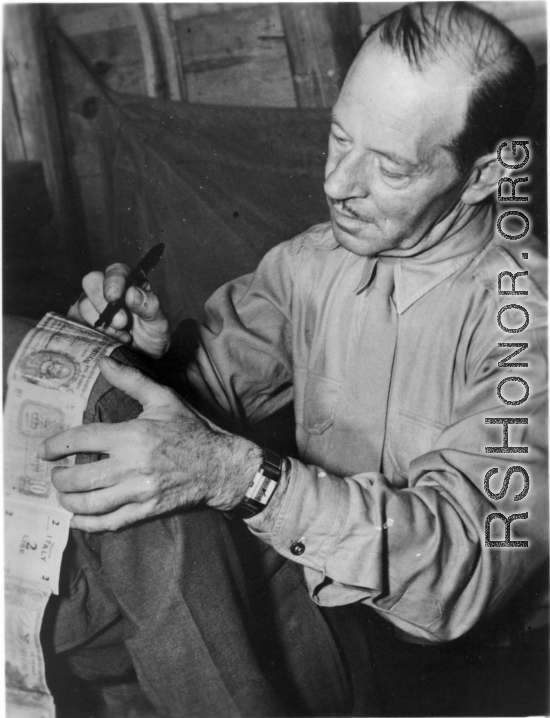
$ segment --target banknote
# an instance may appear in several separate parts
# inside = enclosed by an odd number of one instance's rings
[[[44,662],[40,641],[40,630],[45,608],[51,593],[58,593],[61,562],[69,533],[72,514],[60,506],[51,478],[54,466],[67,466],[74,463],[74,457],[52,462],[42,461],[37,450],[44,439],[81,424],[89,393],[99,373],[98,360],[120,344],[91,329],[49,312],[26,336],[11,363],[8,374],[8,390],[4,412],[4,533],[6,712],[8,718],[55,718],[55,707],[46,682]]]
[[[31,581],[58,594],[59,575],[63,551],[66,545],[70,526],[71,514],[61,507],[37,506],[10,500],[4,502],[4,528],[5,532],[4,545],[4,572],[6,578],[17,577]]]
[[[58,503],[55,490],[51,482],[52,469],[56,466],[67,466],[74,463],[74,457],[53,462],[45,462],[38,457],[38,448],[45,438],[82,423],[82,418],[86,405],[86,399],[43,387],[23,382],[14,382],[9,389],[4,412],[6,418],[4,425],[5,446],[10,448],[4,453],[4,501],[15,499],[24,503],[31,503],[41,506],[57,507]]]
[[[21,690],[15,690],[6,688],[6,718],[56,718],[55,705],[51,695]]]
[[[8,376],[8,384],[18,381],[56,390],[82,397],[87,396],[99,373],[98,360],[113,349],[113,340],[91,328],[84,326],[53,313],[48,313],[28,335],[22,343],[11,364]]]
[[[6,688],[19,691],[30,691],[47,694],[49,691],[46,683],[44,662],[40,641],[40,629],[45,608],[51,594],[50,590],[42,588],[33,582],[7,576],[4,583],[5,605],[6,684]]]

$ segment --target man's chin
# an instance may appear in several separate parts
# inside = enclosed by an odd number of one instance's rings
[[[384,249],[382,240],[377,235],[376,229],[374,225],[370,225],[369,230],[372,226],[372,232],[366,231],[366,227],[361,233],[355,234],[341,227],[333,217],[332,220],[332,227],[334,236],[337,243],[349,251],[361,256],[372,256],[377,254]]]

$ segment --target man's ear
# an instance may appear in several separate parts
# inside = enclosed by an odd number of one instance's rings
[[[472,205],[479,203],[492,193],[496,192],[498,181],[503,174],[502,168],[494,154],[487,154],[476,160],[461,196],[463,203]]]

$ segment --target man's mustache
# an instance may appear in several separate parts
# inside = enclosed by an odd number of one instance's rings
[[[372,218],[363,215],[355,210],[350,204],[348,200],[335,200],[329,197],[328,198],[329,204],[333,207],[340,212],[348,215],[365,222],[373,222]]]

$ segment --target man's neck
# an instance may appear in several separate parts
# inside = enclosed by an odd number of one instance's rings
[[[449,257],[455,253],[459,255],[473,251],[478,241],[480,248],[494,231],[495,223],[495,212],[493,204],[488,202],[478,205],[467,205],[460,203],[443,219],[434,226],[415,246],[408,249],[393,249],[381,253],[382,256],[387,256],[417,259],[421,261],[437,261],[440,256]]]

